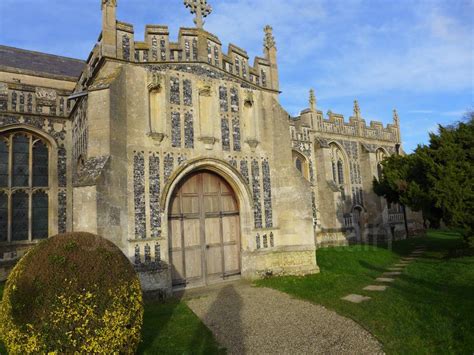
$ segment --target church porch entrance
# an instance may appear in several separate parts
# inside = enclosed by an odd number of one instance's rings
[[[172,268],[172,282],[174,288],[193,287],[207,285],[239,277],[241,270],[240,247],[240,219],[238,203],[234,192],[224,179],[211,171],[200,171],[189,175],[176,187],[171,199],[168,220],[169,231],[170,261]]]

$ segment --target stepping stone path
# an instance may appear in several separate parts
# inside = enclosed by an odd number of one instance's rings
[[[385,276],[398,276],[402,274],[402,272],[398,271],[393,271],[389,272],[386,272],[381,275]]]
[[[388,282],[390,283],[396,281],[394,280],[396,279],[392,278],[379,277],[378,279],[377,277],[375,281],[380,282]]]
[[[385,291],[388,287],[389,286],[374,285],[370,285],[363,288],[363,290],[370,291]]]
[[[395,282],[395,277],[401,275],[405,267],[420,257],[425,252],[425,248],[423,245],[422,247],[418,247],[408,256],[402,258],[398,263],[387,269],[388,271],[383,273],[382,277],[378,277],[375,281],[380,283],[384,283],[386,285],[370,285],[363,288],[364,291],[374,291],[383,292],[389,287],[386,283],[390,283]],[[370,300],[370,297],[356,294],[350,294],[340,299],[355,303],[359,303]]]
[[[348,295],[341,299],[354,303],[360,303],[364,301],[370,300],[371,298],[369,297],[356,294],[352,294]]]

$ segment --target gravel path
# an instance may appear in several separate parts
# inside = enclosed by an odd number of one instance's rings
[[[336,354],[346,353],[355,354],[366,354],[383,353],[381,345],[374,337],[355,322],[323,307],[305,301],[294,299],[284,293],[266,288],[257,288],[242,282],[226,284],[187,294],[185,297],[190,308],[198,315],[214,334],[218,342],[227,349],[230,354],[313,354],[317,353]]]

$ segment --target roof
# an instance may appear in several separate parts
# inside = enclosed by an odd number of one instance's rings
[[[0,45],[0,67],[4,67],[13,68],[22,71],[32,72],[48,76],[59,77],[67,77],[72,78],[75,80],[79,77],[86,63],[85,61],[81,60],[43,53],[5,46]]]

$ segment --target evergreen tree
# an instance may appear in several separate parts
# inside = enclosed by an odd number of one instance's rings
[[[472,236],[474,229],[474,112],[470,112],[466,117],[465,121],[452,126],[444,127],[440,125],[437,134],[431,132],[429,145],[418,146],[414,153],[406,156],[392,156],[383,162],[383,174],[381,180],[374,179],[374,191],[380,196],[384,196],[388,202],[394,202],[403,204],[415,211],[422,211],[424,218],[430,221],[433,226],[438,226],[441,219],[448,225],[452,227],[462,228],[466,236]]]

